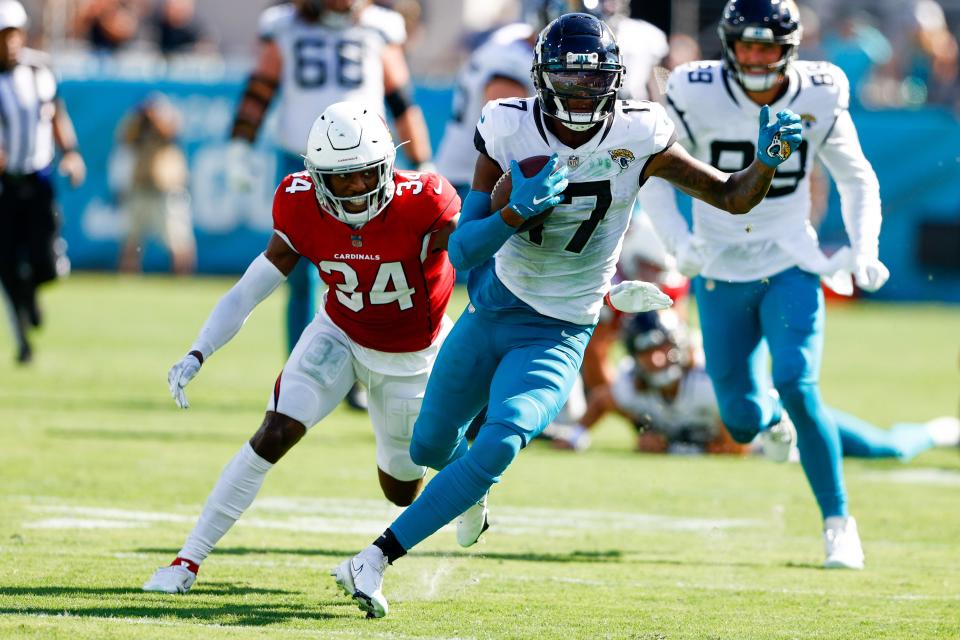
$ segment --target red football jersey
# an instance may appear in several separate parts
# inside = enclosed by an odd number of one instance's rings
[[[430,254],[428,249],[433,233],[445,226],[460,213],[460,198],[449,182],[438,174],[397,171],[394,176],[395,196],[385,210],[357,230],[319,208],[310,174],[302,172],[286,176],[276,191],[273,207],[274,227],[302,257],[316,265],[323,280],[329,287],[325,308],[332,320],[359,345],[385,352],[398,353],[418,351],[427,348],[439,333],[442,317],[454,287],[455,273],[445,250]]]

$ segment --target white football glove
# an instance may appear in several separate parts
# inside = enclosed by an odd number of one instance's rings
[[[197,374],[201,366],[200,360],[192,353],[189,353],[171,367],[168,373],[168,384],[171,395],[179,408],[184,409],[189,408],[189,403],[185,394],[184,388]]]
[[[858,256],[855,262],[854,278],[858,287],[863,290],[869,292],[874,292],[883,286],[889,278],[889,270],[878,258]]]
[[[672,299],[661,291],[656,285],[648,282],[634,280],[618,283],[612,287],[606,297],[607,303],[615,309],[628,313],[638,313],[669,308],[673,303]]]
[[[675,257],[677,264],[677,270],[686,277],[693,277],[699,275],[706,261],[706,244],[704,240],[695,236],[690,235],[678,242],[675,251]]]
[[[250,143],[245,140],[234,138],[229,143],[225,156],[226,164],[225,168],[226,172],[227,183],[230,190],[238,192],[248,192],[252,190],[255,180],[253,165],[253,151]]]

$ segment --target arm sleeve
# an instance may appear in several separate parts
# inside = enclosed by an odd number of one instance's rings
[[[878,258],[878,246],[881,223],[881,201],[878,181],[870,163],[863,154],[856,129],[848,111],[844,109],[839,113],[831,131],[821,148],[819,155],[836,183],[841,199],[841,211],[845,228],[856,256]]]
[[[469,269],[482,263],[488,259],[515,233],[516,229],[507,224],[498,213],[491,215],[490,208],[490,194],[471,190],[464,201],[458,227],[450,236],[448,248],[449,258],[455,269],[462,270]]]
[[[261,253],[250,265],[242,277],[219,301],[204,324],[191,348],[200,352],[205,361],[217,350],[227,343],[240,329],[253,309],[286,279],[280,270]]]
[[[686,222],[679,209],[676,199],[676,192],[673,186],[665,180],[655,177],[650,177],[641,189],[639,195],[644,211],[649,217],[658,235],[671,255],[676,255],[678,247],[686,243],[691,234]]]

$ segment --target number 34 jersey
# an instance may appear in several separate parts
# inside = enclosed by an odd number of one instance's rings
[[[485,106],[478,124],[475,143],[479,151],[492,159],[504,170],[509,170],[511,160],[519,161],[527,157],[556,154],[568,168],[569,185],[563,194],[564,200],[542,225],[510,237],[495,255],[495,274],[510,292],[541,314],[576,324],[587,325],[596,323],[617,264],[624,235],[629,223],[643,171],[650,158],[673,143],[675,127],[660,104],[643,101],[618,101],[613,115],[606,119],[592,139],[575,149],[562,144],[547,128],[537,98],[495,100]]]
[[[297,155],[304,153],[304,145],[313,122],[328,105],[341,101],[358,101],[384,115],[384,99],[382,51],[387,45],[403,43],[407,37],[402,17],[395,12],[376,6],[367,6],[361,13],[356,23],[340,28],[329,27],[319,22],[306,22],[298,13],[293,4],[283,4],[268,9],[261,15],[259,29],[260,40],[276,43],[282,57],[281,87],[277,139],[282,149]]]
[[[441,331],[445,310],[453,288],[455,275],[445,250],[430,249],[435,232],[447,226],[460,213],[460,199],[448,181],[437,174],[399,171],[394,175],[395,196],[385,210],[358,229],[348,225],[320,208],[308,172],[288,175],[277,188],[273,208],[274,229],[295,251],[315,265],[328,288],[323,310],[347,336],[362,347],[388,353],[408,353],[421,351],[431,346]]]

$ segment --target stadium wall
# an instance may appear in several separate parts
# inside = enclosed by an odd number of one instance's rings
[[[182,113],[183,127],[180,139],[190,163],[190,189],[198,249],[198,271],[206,273],[239,273],[264,246],[271,230],[271,203],[275,184],[276,160],[268,143],[274,122],[269,118],[257,144],[256,173],[264,178],[249,194],[235,194],[226,187],[224,153],[236,101],[244,79],[239,75],[230,79],[214,78],[208,81],[171,81],[78,78],[63,80],[60,90],[74,119],[82,149],[90,169],[87,184],[73,191],[61,180],[58,184],[69,254],[75,269],[114,270],[125,226],[119,200],[131,168],[130,158],[116,141],[121,119],[151,93],[164,93]],[[879,177],[884,205],[884,225],[881,240],[881,256],[893,272],[889,284],[872,297],[891,300],[939,300],[960,303],[960,139],[960,123],[949,113],[930,109],[914,111],[861,112],[854,114],[865,151]],[[439,141],[450,110],[450,86],[417,85],[416,96],[425,113],[432,141]],[[834,189],[821,233],[825,246],[845,243],[838,197]],[[145,248],[145,270],[166,271],[169,261],[160,247],[149,243]]]

